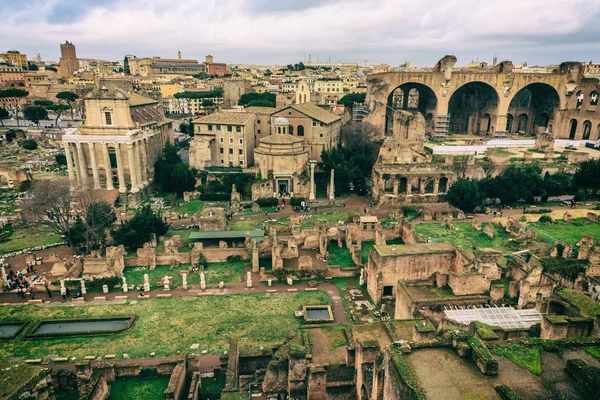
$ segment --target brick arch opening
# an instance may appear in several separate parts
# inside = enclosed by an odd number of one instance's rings
[[[424,84],[415,82],[406,82],[393,89],[389,94],[387,99],[385,131],[388,135],[392,133],[393,125],[393,112],[397,110],[403,110],[415,113],[419,112],[424,116],[432,116],[426,120],[427,124],[426,129],[430,131],[434,130],[434,121],[438,102],[437,97],[432,89],[428,86]]]
[[[554,120],[556,113],[560,105],[560,98],[556,89],[552,86],[545,83],[538,82],[527,85],[519,90],[511,99],[508,112],[513,115],[519,115],[526,114],[528,117],[529,125],[526,134],[535,134],[538,128],[547,128]]]
[[[492,132],[495,128],[494,124],[498,114],[499,96],[495,88],[485,82],[473,81],[460,86],[451,96],[448,104],[448,108],[450,116],[450,133],[463,134],[473,133],[478,135]],[[482,121],[489,118],[490,124],[485,126],[482,130]]]

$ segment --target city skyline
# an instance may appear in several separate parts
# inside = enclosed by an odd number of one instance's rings
[[[365,1],[345,0],[290,2],[236,0],[185,2],[137,0],[125,2],[116,0],[82,1],[33,0],[25,4],[4,2],[0,7],[5,17],[6,34],[0,40],[0,49],[21,51],[32,58],[39,52],[44,60],[59,61],[59,44],[67,40],[76,43],[79,57],[119,60],[126,54],[175,58],[179,49],[185,58],[202,60],[206,54],[213,54],[220,62],[265,65],[294,63],[305,60],[311,53],[313,61],[352,62],[387,63],[395,66],[408,60],[420,66],[432,66],[445,54],[456,54],[459,65],[465,65],[473,59],[490,62],[496,53],[499,61],[506,60],[533,65],[546,65],[568,60],[589,61],[600,43],[600,28],[592,22],[600,15],[600,6],[580,1],[549,0],[545,1],[534,0],[514,2],[491,1],[484,5],[474,1],[446,1],[441,5],[428,0],[416,4],[405,1]]]

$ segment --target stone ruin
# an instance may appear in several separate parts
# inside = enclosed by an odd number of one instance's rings
[[[197,215],[197,219],[200,231],[224,231],[228,230],[226,217],[225,214],[225,209],[218,207],[204,207]]]
[[[183,192],[183,196],[184,202],[190,202],[190,201],[199,199],[200,195],[200,192],[196,191],[191,191],[187,192]]]
[[[157,264],[157,260],[156,247],[151,245],[153,243],[145,243],[142,248],[137,249],[137,253],[138,263],[141,265],[147,265],[150,270],[154,270]]]
[[[493,239],[494,235],[494,229],[493,222],[492,224],[491,222],[487,224],[483,230],[483,231],[489,238]]]
[[[520,240],[531,239],[537,239],[537,232],[531,230],[526,232],[527,225],[513,218],[509,218],[506,227],[506,232],[509,233],[510,237]]]
[[[237,192],[235,184],[233,184],[232,187],[231,196],[230,201],[231,199],[231,207],[233,211],[239,211],[240,207],[241,199],[241,193]]]
[[[543,127],[539,127],[537,133],[533,149],[538,151],[547,152],[554,152],[554,139],[553,134]]]
[[[126,252],[124,246],[120,245],[106,248],[106,254],[104,258],[100,257],[100,255],[96,253],[84,258],[83,265],[83,278],[87,280],[92,280],[97,278],[118,277],[122,277],[125,266],[125,262],[124,257]]]

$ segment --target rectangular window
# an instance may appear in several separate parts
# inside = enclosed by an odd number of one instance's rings
[[[220,160],[221,164],[224,164],[224,160],[222,159]]]
[[[236,126],[236,132],[240,133],[241,131],[241,126]]]
[[[260,124],[260,120],[257,120],[257,124]]]
[[[224,152],[222,146],[220,149],[220,154],[223,154]]]
[[[239,155],[243,155],[243,149],[239,149]]]
[[[110,112],[105,112],[105,119],[106,125],[112,125],[112,117]]]
[[[220,143],[224,143],[224,139],[222,138],[220,138]]]
[[[259,130],[257,130],[257,134],[260,135],[261,133],[261,131]]]
[[[221,125],[216,125],[216,129],[217,131],[221,131]]]
[[[232,127],[233,126],[229,125],[227,127],[228,132],[232,132]]]
[[[230,144],[233,144],[233,138],[230,138],[229,141]]]
[[[239,143],[242,144],[243,144],[243,139],[239,139]]]
[[[213,129],[213,125],[209,124],[208,127],[208,131],[212,131]]]
[[[239,162],[240,166],[244,165],[244,164],[243,160],[240,160]]]
[[[322,132],[320,135],[321,139],[323,136]]]
[[[233,155],[233,149],[231,148],[229,148],[229,154],[232,155]]]
[[[314,119],[313,122],[313,126],[317,126],[317,123]]]

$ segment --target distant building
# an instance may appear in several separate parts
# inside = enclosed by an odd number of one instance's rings
[[[213,167],[238,167],[245,168],[253,164],[254,158],[255,123],[256,115],[252,113],[240,112],[218,112],[193,121],[194,131],[194,139],[190,145],[189,159],[190,167],[202,169]]]
[[[0,53],[0,62],[2,60],[22,69],[28,69],[28,64],[27,55],[26,55],[14,50],[12,50],[4,53]]]
[[[60,45],[61,52],[60,63],[60,73],[62,78],[67,79],[73,76],[75,72],[79,70],[79,61],[76,55],[76,49],[73,43],[66,41],[65,43]]]
[[[231,108],[235,106],[238,102],[241,96],[252,91],[251,82],[247,80],[225,80],[223,83],[223,104],[225,108]]]
[[[214,63],[212,55],[207,55],[204,63],[202,63],[206,66],[207,72],[209,75],[213,75],[222,76],[226,74],[227,74],[227,65],[224,63]]]

